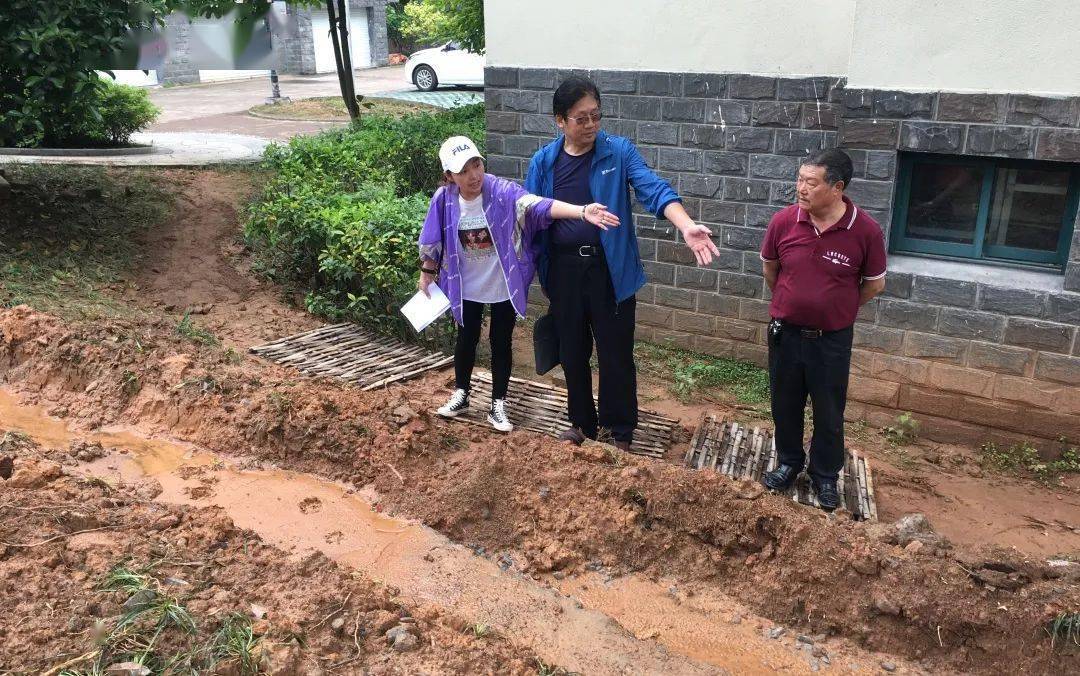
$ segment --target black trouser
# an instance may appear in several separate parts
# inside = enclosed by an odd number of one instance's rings
[[[490,304],[490,320],[489,335],[491,353],[492,399],[505,399],[512,366],[512,337],[516,313],[510,300],[498,303]],[[463,324],[458,331],[455,350],[455,372],[456,388],[471,391],[471,376],[476,356],[476,350],[482,327],[484,303],[462,300],[462,316]]]
[[[772,415],[775,423],[777,455],[780,463],[802,469],[806,462],[803,446],[804,412],[807,396],[811,398],[814,421],[808,473],[818,480],[836,480],[844,464],[844,413],[849,375],[853,328],[824,333],[816,337],[809,337],[799,328],[786,325],[778,337],[769,341],[769,368]]]
[[[609,429],[614,440],[631,442],[637,422],[637,401],[636,370],[633,353],[634,343],[636,300],[633,296],[617,304],[609,271],[603,256],[580,256],[577,251],[563,252],[556,250],[551,258],[547,287],[558,332],[560,355],[568,392],[568,416],[572,425],[578,427],[590,438],[596,438],[599,426]],[[593,398],[591,360],[594,336],[599,366],[599,416]]]

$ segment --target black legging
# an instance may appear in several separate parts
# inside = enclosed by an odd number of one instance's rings
[[[507,300],[499,303],[490,304],[491,319],[489,333],[491,351],[492,391],[492,399],[505,399],[512,366],[512,336],[516,314],[511,302]],[[462,300],[462,316],[463,324],[458,331],[455,352],[455,375],[457,388],[470,391],[471,376],[476,356],[476,348],[480,337],[485,303]]]

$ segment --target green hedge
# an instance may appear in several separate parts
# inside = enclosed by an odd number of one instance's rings
[[[308,310],[331,319],[355,321],[394,335],[416,339],[397,308],[415,291],[418,236],[430,198],[442,178],[436,151],[449,135],[469,135],[483,150],[484,136],[484,107],[480,104],[444,111],[395,117],[367,115],[348,128],[294,138],[286,145],[270,145],[263,165],[273,172],[260,197],[250,206],[244,235],[256,254],[258,268],[277,282],[305,293]],[[451,328],[445,321],[424,331],[424,340],[446,346]]]
[[[21,147],[55,146],[60,147],[117,147],[129,144],[131,135],[147,127],[155,121],[160,114],[160,109],[152,103],[146,89],[117,83],[107,77],[99,78],[95,75],[79,98],[85,105],[74,107],[66,117],[64,124],[54,127],[55,136],[51,141],[40,126],[22,125],[8,139],[0,123],[0,145],[7,143]]]

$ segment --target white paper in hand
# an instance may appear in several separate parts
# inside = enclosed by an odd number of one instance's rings
[[[429,298],[419,291],[401,308],[401,311],[418,333],[422,331],[450,308],[450,302],[438,285],[433,283],[428,286]]]

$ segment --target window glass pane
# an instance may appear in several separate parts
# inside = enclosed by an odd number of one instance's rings
[[[1060,232],[1066,208],[1069,183],[1069,172],[1060,170],[1001,167],[997,169],[989,223],[985,242],[987,246],[1004,246],[1053,252],[1058,248]]]
[[[978,167],[916,162],[912,166],[908,218],[906,233],[907,237],[967,245],[974,244],[982,185],[983,170]]]

